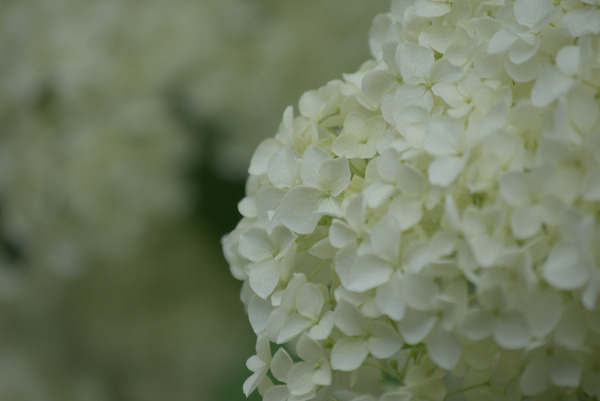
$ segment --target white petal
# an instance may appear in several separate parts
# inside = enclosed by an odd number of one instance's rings
[[[357,112],[349,112],[344,121],[343,130],[342,132],[350,133],[360,137],[365,129],[365,125],[367,117]]]
[[[463,169],[465,164],[465,160],[464,157],[438,157],[429,165],[428,172],[429,180],[432,184],[441,186],[442,187],[447,187],[454,182]]]
[[[463,123],[456,119],[447,117],[432,121],[427,124],[427,136],[423,142],[423,148],[432,155],[437,156],[451,156],[457,154],[461,148],[461,139],[464,128],[463,127]]]
[[[579,74],[580,70],[581,50],[579,46],[566,46],[561,48],[557,54],[556,59],[557,68],[564,76],[571,77]]]
[[[365,335],[367,332],[367,320],[355,306],[345,301],[340,301],[340,302],[335,310],[335,324],[346,336],[356,336]]]
[[[303,360],[308,363],[315,364],[319,362],[323,357],[323,349],[321,345],[317,342],[311,339],[307,336],[303,335],[299,340],[296,347],[296,351],[298,355]]]
[[[550,12],[552,4],[552,0],[515,0],[514,7],[514,15],[519,24],[523,25],[530,28],[532,27],[540,20]]]
[[[432,259],[436,258],[440,258],[449,255],[456,249],[457,235],[444,231],[437,231],[433,236],[430,241],[432,255]]]
[[[397,223],[398,232],[407,230],[416,224],[420,222],[423,216],[423,208],[421,199],[411,196],[404,196],[400,195],[395,197],[389,208],[390,210],[390,214]]]
[[[238,248],[240,255],[254,262],[258,262],[269,259],[272,259],[273,255],[273,246],[266,231],[262,229],[253,227],[240,236]]]
[[[468,241],[474,256],[479,264],[482,266],[487,267],[491,266],[499,256],[503,249],[503,243],[498,239],[486,234],[481,234],[473,238]]]
[[[271,302],[267,301],[256,295],[253,295],[249,303],[248,308],[248,314],[249,320],[253,329],[256,334],[263,332],[266,326],[273,307],[271,306]]]
[[[243,383],[243,391],[247,398],[259,385],[260,385],[265,378],[266,370],[262,370],[254,373]]]
[[[250,286],[255,293],[262,298],[265,299],[271,294],[279,282],[280,276],[278,265],[275,261],[271,260],[255,263],[249,264],[248,269],[249,282]]]
[[[421,108],[429,112],[433,109],[433,96],[430,90],[421,85],[412,85],[406,84],[398,88],[393,95],[392,106],[393,106],[397,124],[399,124],[399,116],[401,116],[400,110],[401,111],[406,108],[411,108],[416,107]]]
[[[268,230],[281,223],[273,219],[275,210],[279,205],[286,192],[284,190],[274,187],[265,187],[258,191],[256,198],[256,205],[258,224]]]
[[[588,281],[590,274],[587,264],[582,258],[579,250],[573,245],[562,243],[558,243],[551,251],[547,261],[542,267],[542,275],[547,282],[555,288],[561,290],[573,290],[582,286]]]
[[[538,233],[542,226],[542,217],[538,207],[531,205],[522,206],[514,210],[510,220],[511,228],[513,233],[517,239],[526,239]]]
[[[592,132],[593,128],[596,124],[600,111],[599,109],[600,105],[594,100],[595,92],[594,90],[589,90],[588,86],[580,86],[570,92],[568,96],[569,114],[574,126],[578,128],[581,133],[585,133]]]
[[[321,200],[318,204],[316,211],[316,214],[320,216],[325,215],[337,217],[341,217],[343,213],[342,204],[342,199],[329,196],[321,199]]]
[[[339,156],[343,156],[349,158],[353,158],[358,157],[359,151],[361,147],[361,138],[353,134],[340,134],[334,141],[331,147],[332,152]]]
[[[300,155],[296,152],[284,146],[275,153],[269,162],[267,170],[268,179],[277,187],[282,188],[289,188],[294,186],[297,182],[299,174],[300,163],[299,162]]]
[[[571,303],[565,310],[559,323],[554,332],[554,339],[557,344],[568,349],[576,350],[583,346],[588,334],[588,330],[586,322],[586,315],[581,308]]]
[[[378,306],[382,312],[394,320],[401,320],[405,312],[405,305],[402,291],[401,280],[398,274],[393,274],[391,278],[388,282],[377,288],[375,299]]]
[[[443,58],[435,62],[431,68],[430,75],[430,80],[436,84],[441,83],[445,83],[456,82],[465,74],[462,68],[454,65],[447,60]]]
[[[539,394],[549,387],[548,372],[548,357],[544,354],[537,354],[529,362],[522,375],[520,382],[523,395],[528,396]]]
[[[323,162],[333,159],[327,152],[314,145],[309,145],[304,152],[301,163],[300,174],[304,185],[310,186],[314,188],[320,188],[322,179],[319,171]]]
[[[497,318],[493,328],[493,336],[497,344],[506,349],[510,350],[524,348],[530,343],[530,332],[526,321],[520,313],[515,311],[500,315]]]
[[[363,292],[377,287],[388,281],[392,273],[393,269],[390,264],[374,255],[368,254],[356,257],[355,252],[345,251],[346,247],[338,253],[334,262],[334,268],[339,277],[342,284],[348,290],[356,292]]]
[[[553,288],[549,287],[542,290],[541,288],[531,293],[531,298],[526,308],[528,322],[531,328],[531,333],[538,338],[544,338],[553,331],[562,315],[563,311],[563,303],[561,294]]]
[[[461,36],[456,34],[457,27],[452,25],[435,25],[419,33],[419,44],[430,47],[437,52],[448,56],[446,53],[448,48],[462,39],[463,38],[457,39],[457,36]],[[462,64],[454,64],[458,66]]]
[[[255,349],[256,349],[257,355],[261,360],[268,364],[271,360],[270,342],[265,336],[259,335],[257,338]]]
[[[409,164],[402,164],[398,169],[397,185],[401,192],[405,194],[409,194],[414,195],[421,194],[427,187],[427,179],[425,175],[419,170],[415,167]]]
[[[238,210],[241,215],[245,217],[252,218],[257,217],[257,212],[255,200],[253,198],[245,197],[238,204]]]
[[[538,79],[544,71],[548,70],[551,66],[551,60],[542,52],[536,52],[531,58],[519,64],[512,63],[510,59],[506,59],[504,65],[506,73],[516,82],[519,83],[529,82]]]
[[[513,43],[517,40],[517,36],[512,32],[507,29],[503,28],[498,30],[494,36],[490,39],[488,43],[488,47],[487,51],[491,54],[495,54],[503,52],[509,49]]]
[[[290,230],[283,226],[278,226],[273,229],[271,236],[271,240],[273,244],[273,252],[275,260],[280,260],[284,258],[290,252],[295,252],[295,248],[296,244],[295,241],[296,237]]]
[[[386,260],[395,260],[398,256],[401,234],[398,222],[394,216],[387,214],[373,227],[369,236],[373,252]]]
[[[600,11],[597,7],[593,7],[576,8],[569,11],[561,18],[559,26],[567,28],[573,37],[580,37],[585,35],[596,34],[600,33]],[[592,2],[587,4],[593,4]]]
[[[437,17],[442,16],[450,12],[451,8],[450,4],[443,2],[432,1],[424,0],[418,0],[414,5],[414,14],[421,17],[428,18]]]
[[[312,326],[312,320],[304,316],[293,313],[286,319],[284,324],[277,338],[277,344],[283,344],[288,342],[302,333]]]
[[[419,310],[427,310],[431,309],[432,301],[436,298],[439,293],[438,285],[431,279],[422,274],[406,273],[402,279],[402,290],[406,303],[413,308]]]
[[[366,340],[358,338],[341,338],[334,346],[331,353],[331,365],[333,369],[343,371],[354,371],[360,367],[368,355],[368,346]]]
[[[535,54],[539,48],[541,42],[538,38],[533,44],[531,44],[523,40],[517,40],[511,47],[509,51],[509,58],[511,62],[517,65],[523,64],[532,58]]]
[[[315,372],[312,378],[312,382],[317,385],[326,386],[331,385],[332,379],[331,369],[327,360],[323,360],[320,365],[320,367]]]
[[[559,96],[567,92],[574,84],[573,80],[569,77],[565,76],[555,69],[548,69],[542,73],[536,81],[531,92],[531,101],[534,106],[539,107],[546,107],[556,100]]]
[[[378,322],[373,322],[370,329],[371,332],[371,336],[368,341],[369,350],[371,354],[377,358],[383,359],[388,358],[395,354],[400,349],[403,344],[402,341],[396,331],[391,327],[385,324]]]
[[[334,324],[334,313],[331,311],[327,311],[320,320],[318,324],[312,327],[308,333],[309,337],[315,340],[323,340],[327,338],[331,332]]]
[[[491,78],[503,73],[504,67],[504,60],[505,56],[500,52],[496,54],[491,54],[486,51],[485,46],[478,46],[472,56],[473,67],[477,74],[484,78]],[[470,62],[471,57],[464,57]]]
[[[444,330],[439,325],[434,328],[425,341],[426,348],[432,361],[442,368],[449,371],[453,369],[459,361],[461,353],[461,346],[460,342],[455,334]]]
[[[385,201],[390,198],[392,194],[396,191],[396,187],[394,185],[386,183],[380,180],[373,183],[367,187],[364,191],[364,195],[366,200],[369,207],[374,208],[379,206]]]
[[[268,388],[265,392],[262,401],[289,401],[289,392],[286,385],[275,385]]]
[[[308,282],[307,284],[303,286],[297,295],[296,302],[296,307],[299,313],[311,319],[317,319],[321,312],[324,302],[324,298],[322,293],[316,285]]]
[[[471,309],[466,314],[460,326],[461,332],[467,336],[470,340],[477,341],[487,338],[491,334],[493,325],[493,318],[490,313],[482,309]]]
[[[252,355],[246,362],[246,367],[252,371],[255,372],[267,366],[264,361],[263,361],[256,355]]]
[[[598,295],[598,291],[599,283],[596,275],[589,282],[586,286],[581,296],[581,300],[582,304],[587,310],[591,311],[595,309],[596,302]]]
[[[342,248],[350,243],[356,241],[357,237],[357,233],[347,224],[341,220],[336,219],[332,221],[329,232],[329,240],[332,246],[338,248]]]
[[[327,185],[327,189],[331,190],[331,195],[337,196],[347,188],[350,183],[351,175],[348,162],[348,160],[344,157],[333,160],[328,160],[323,163],[319,171],[321,177]]]
[[[363,77],[362,86],[364,96],[372,103],[379,104],[383,96],[393,85],[397,83],[397,76],[388,71],[375,70],[369,72]]]
[[[252,175],[259,175],[266,174],[267,170],[268,164],[271,158],[283,145],[281,142],[275,139],[270,138],[263,141],[257,148],[252,157],[249,169],[249,173]]]
[[[570,387],[577,388],[580,384],[582,369],[582,361],[574,355],[572,356],[568,354],[556,353],[550,358],[549,375],[550,381],[555,385],[561,387]]]
[[[600,167],[596,167],[588,171],[584,179],[583,184],[583,189],[582,194],[584,199],[590,201],[600,201]]]
[[[462,227],[461,221],[460,214],[458,207],[455,200],[451,194],[447,194],[444,200],[444,216],[447,222],[450,226],[452,230],[461,231]]]
[[[520,172],[508,172],[499,177],[500,195],[512,206],[519,206],[528,203],[530,199],[531,184],[526,175]]]
[[[408,84],[417,84],[426,82],[424,76],[429,74],[429,71],[435,60],[433,52],[431,49],[408,42],[405,42],[398,45],[397,62],[404,82]]]
[[[300,234],[308,234],[312,233],[321,217],[316,211],[323,198],[320,190],[304,186],[299,186],[293,188],[284,195],[276,212],[276,218],[280,219],[281,223],[293,231]]]
[[[423,312],[415,311],[411,309],[407,309],[404,317],[398,324],[398,328],[405,342],[412,345],[421,342],[429,333],[435,324],[437,320],[433,312]]]
[[[276,379],[283,382],[287,380],[288,373],[293,364],[292,360],[288,353],[282,348],[279,348],[273,357],[270,368],[271,372]]]
[[[301,362],[294,365],[290,370],[289,374],[289,378],[287,382],[287,386],[291,394],[300,396],[309,393],[314,390],[315,386],[312,382],[312,378],[314,374],[314,367],[306,363]]]

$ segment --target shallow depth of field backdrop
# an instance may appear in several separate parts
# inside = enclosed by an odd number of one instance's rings
[[[240,219],[235,205],[241,199],[250,156],[260,140],[274,134],[286,105],[295,105],[301,93],[354,70],[368,57],[367,34],[372,18],[388,7],[388,0],[305,0],[301,2],[270,0],[3,0],[0,4],[0,400],[101,401],[212,401],[244,399],[241,386],[248,373],[244,362],[253,352],[254,338],[239,298],[240,283],[232,278],[221,254],[220,237]]]

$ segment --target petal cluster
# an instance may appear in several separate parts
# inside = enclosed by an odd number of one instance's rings
[[[531,400],[600,398],[600,303],[600,3],[592,1],[553,2],[549,0],[486,1],[393,0],[390,12],[375,17],[369,41],[373,57],[356,72],[301,96],[298,116],[288,107],[278,133],[259,147],[252,160],[245,199],[239,205],[243,217],[237,228],[223,239],[224,252],[236,277],[244,282],[242,297],[260,343],[267,341],[282,355],[277,362],[261,358],[260,383],[255,373],[245,387],[247,395],[257,387],[265,400],[334,400],[372,401],[466,399]],[[256,252],[248,249],[249,242],[268,242],[285,250],[284,263],[275,262],[281,251],[273,251],[260,282],[256,283]]]

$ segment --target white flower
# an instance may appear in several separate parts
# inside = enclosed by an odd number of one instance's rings
[[[334,159],[326,152],[311,144],[304,152],[300,168],[300,173],[302,184],[291,189],[284,196],[279,207],[276,212],[282,223],[290,229],[301,234],[308,234],[312,232],[322,215],[331,215],[335,216],[341,214],[341,199],[339,195],[349,186],[351,175],[347,160],[343,158]]]
[[[327,290],[322,286],[318,286],[312,283],[307,283],[305,276],[297,273],[283,292],[281,301],[274,310],[270,311],[266,326],[268,337],[277,343],[286,343],[303,332],[307,332],[311,338],[322,340],[328,337],[333,325],[333,314],[329,311],[324,312]]]
[[[374,59],[363,64],[358,72],[302,97],[302,110],[292,135],[257,151],[263,168],[248,181],[256,186],[246,196],[256,199],[258,213],[246,215],[229,241],[223,242],[235,276],[248,282],[236,246],[235,238],[263,225],[267,214],[268,228],[285,226],[294,236],[296,255],[290,270],[294,280],[278,280],[278,291],[262,299],[257,295],[247,301],[252,325],[289,348],[297,337],[318,351],[272,388],[285,400],[304,393],[317,400],[327,396],[356,401],[443,400],[452,397],[475,400],[568,399],[575,394],[597,394],[600,317],[600,252],[597,245],[600,233],[600,103],[598,31],[592,4],[575,0],[559,4],[546,0],[497,1],[478,3],[463,1],[393,1],[391,13],[375,18],[370,42]],[[315,381],[327,365],[327,380]],[[581,28],[571,26],[575,21],[589,25]]]
[[[273,232],[270,236],[265,230],[257,228],[252,228],[243,234],[239,240],[239,254],[251,261],[247,267],[247,274],[249,278],[249,283],[252,289],[261,297],[265,298],[271,294],[281,279],[286,279],[292,266],[295,253],[296,245],[294,241],[295,235],[284,227],[279,226],[273,230]]]
[[[249,358],[246,364],[247,366],[253,373],[244,383],[243,388],[244,392],[247,396],[255,390],[256,388],[269,380],[266,375],[270,368],[272,359],[269,342],[265,337],[259,336],[256,343],[256,355]]]
[[[374,156],[376,152],[376,146],[385,131],[386,125],[381,116],[376,116],[368,119],[364,116],[357,113],[349,113],[345,120],[343,129],[340,135],[334,141],[331,148],[334,153],[339,156],[344,156],[347,158],[357,158],[368,159]]]
[[[426,47],[404,42],[399,44],[395,52],[396,63],[404,84],[400,86],[390,95],[389,106],[385,105],[381,107],[392,107],[395,111],[399,111],[406,107],[413,106],[422,107],[428,111],[432,110],[434,103],[434,94],[437,94],[437,85],[457,81],[464,73],[462,69],[452,64],[446,59],[435,60],[433,51]]]
[[[357,308],[346,302],[340,302],[335,312],[335,324],[345,336],[345,337],[336,342],[332,350],[331,359],[331,365],[333,369],[344,371],[353,371],[360,367],[369,354],[379,358],[390,358],[402,345],[402,341],[396,332],[389,325],[382,322],[369,322],[360,312]]]

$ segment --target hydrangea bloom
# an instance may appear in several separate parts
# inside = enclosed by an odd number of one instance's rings
[[[258,389],[264,400],[406,401],[411,400],[557,400],[600,399],[600,251],[600,2],[588,1],[553,2],[549,0],[479,1],[392,0],[391,11],[375,18],[370,37],[372,56],[357,72],[302,95],[297,117],[287,108],[279,132],[258,147],[250,165],[247,193],[239,208],[243,218],[235,230],[223,239],[224,252],[234,276],[243,281],[242,298],[257,338],[257,355],[247,362],[254,373],[244,386],[246,395]]]

